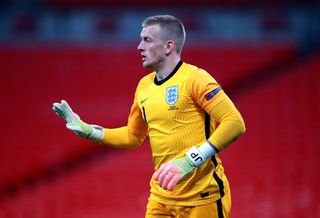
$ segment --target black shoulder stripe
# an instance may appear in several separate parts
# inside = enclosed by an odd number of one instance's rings
[[[224,185],[222,180],[220,179],[215,170],[214,171],[213,176],[218,185],[221,198],[223,197],[225,193],[224,192]],[[208,139],[209,138],[211,134],[210,127],[210,115],[207,113],[205,113],[205,131],[206,139]],[[212,161],[215,167],[217,167],[217,160],[214,154],[211,158]]]
[[[211,134],[210,127],[210,115],[207,113],[205,113],[205,135],[207,140],[209,138]]]
[[[221,198],[223,197],[225,193],[224,192],[224,186],[223,182],[219,177],[216,172],[217,171],[214,171],[213,176],[218,185]]]
[[[210,115],[207,113],[205,113],[205,131],[206,139],[208,139],[209,138],[211,134],[210,127]],[[217,161],[215,157],[216,156],[212,156],[212,158],[211,159],[214,164],[215,167],[217,167]]]
[[[220,199],[216,201],[218,213],[218,218],[223,218],[224,216],[223,215],[223,211],[222,200]]]

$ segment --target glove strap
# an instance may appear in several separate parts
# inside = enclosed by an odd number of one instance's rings
[[[204,162],[218,152],[207,142],[206,142],[200,146],[198,148],[194,146],[189,150],[187,151],[186,155],[191,161],[194,165],[196,167],[197,167],[201,166]]]
[[[94,128],[91,129],[93,129],[92,133],[89,135],[88,139],[96,142],[101,142],[103,140],[104,136],[104,134],[103,127],[102,127],[95,125],[89,125]]]

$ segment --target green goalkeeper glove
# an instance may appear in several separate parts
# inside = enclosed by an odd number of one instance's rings
[[[185,156],[181,158],[172,160],[160,166],[160,168],[154,173],[153,177],[158,183],[161,187],[167,190],[172,191],[175,186],[178,182],[184,178],[198,167],[202,165],[204,162],[218,152],[214,147],[208,140],[205,143],[198,147],[193,146],[190,150],[187,151]]]
[[[77,114],[73,112],[71,108],[65,100],[62,100],[61,103],[54,103],[52,108],[55,113],[67,122],[66,127],[70,130],[71,130],[76,134],[81,137],[94,141],[98,141],[98,142],[102,141],[102,140],[104,136],[103,129],[105,128],[95,125],[88,124],[84,122],[83,122]]]

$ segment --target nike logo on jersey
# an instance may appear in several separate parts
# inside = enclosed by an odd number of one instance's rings
[[[142,104],[149,98],[146,98],[142,100],[141,103]]]

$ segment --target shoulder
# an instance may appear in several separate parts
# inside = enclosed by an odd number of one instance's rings
[[[156,73],[154,72],[152,72],[150,73],[145,76],[141,78],[138,84],[138,88],[142,88],[146,86],[148,86],[154,82],[155,75]]]
[[[210,73],[209,73],[205,70],[194,65],[188,64],[189,63],[184,63],[183,65],[185,73],[188,77],[190,83],[204,83],[202,82],[209,83],[207,82],[213,83],[217,83],[217,82]]]

